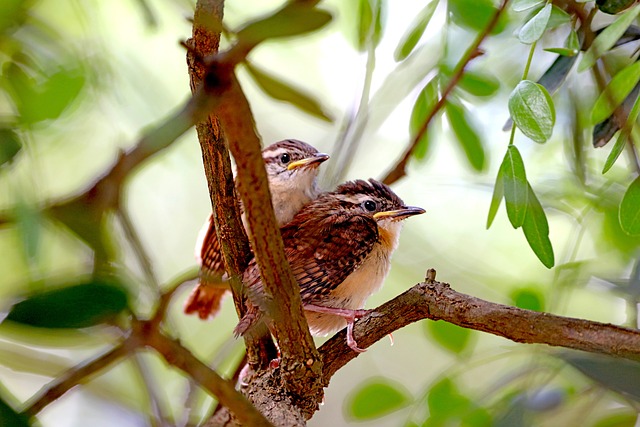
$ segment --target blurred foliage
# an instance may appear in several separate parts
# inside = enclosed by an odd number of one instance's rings
[[[433,190],[425,169],[462,170],[455,179],[470,188],[482,187],[483,209],[467,208],[476,219],[485,215],[492,234],[477,241],[465,234],[471,227],[452,212],[446,240],[430,246],[415,232],[413,253],[400,260],[423,271],[426,252],[474,287],[468,289],[526,309],[589,317],[605,299],[621,309],[606,314],[606,321],[637,327],[640,296],[640,197],[637,118],[640,111],[638,51],[640,6],[631,1],[571,1],[513,0],[467,64],[462,53],[479,36],[502,5],[492,0],[424,0],[397,30],[388,24],[401,7],[387,0],[330,1],[314,9],[274,2],[250,9],[228,0],[230,26],[225,41],[251,47],[272,38],[243,64],[253,105],[267,104],[256,110],[258,126],[266,129],[282,122],[281,137],[290,137],[294,121],[328,147],[332,144],[333,179],[345,178],[354,159],[378,173],[391,167],[397,155],[416,140],[406,181],[421,196]],[[119,152],[128,150],[132,137],[118,127],[139,105],[114,104],[124,112],[114,117],[109,99],[128,99],[123,82],[130,79],[155,120],[160,120],[150,93],[169,92],[168,86],[129,57],[104,50],[106,32],[91,19],[106,12],[98,6],[69,2],[75,14],[61,19],[56,1],[3,0],[0,6],[0,249],[6,271],[0,282],[0,331],[1,377],[8,390],[0,389],[0,425],[29,425],[23,412],[40,388],[131,334],[130,316],[152,317],[159,306],[163,329],[187,343],[199,357],[233,374],[240,346],[228,343],[229,332],[181,315],[178,291],[167,310],[159,302],[159,288],[172,292],[179,283],[175,257],[188,267],[194,263],[165,233],[190,234],[183,225],[196,203],[180,197],[191,184],[175,177],[193,172],[203,183],[198,153],[180,143],[127,177],[124,190],[95,185]],[[601,356],[511,345],[451,324],[427,321],[409,343],[419,362],[401,382],[395,376],[394,360],[384,360],[380,374],[361,382],[348,377],[349,389],[329,388],[327,408],[320,415],[342,424],[330,393],[349,393],[341,406],[346,418],[358,423],[418,426],[527,426],[542,425],[635,426],[640,383],[637,363]],[[147,353],[123,373],[109,365],[77,393],[87,400],[80,404],[97,411],[95,400],[107,402],[132,425],[143,417],[149,425],[200,423],[216,404],[192,381],[169,369],[155,356]],[[138,12],[139,37],[165,29],[174,43],[185,35],[166,23],[167,17],[191,14],[191,2],[140,2],[115,2],[109,18]],[[357,74],[343,56],[327,67],[308,62],[307,41],[326,38],[325,51],[347,50],[352,58],[364,59]],[[499,264],[486,262],[514,235],[512,228],[522,228],[530,252],[505,251]],[[79,173],[81,165],[59,159],[86,145],[85,161],[105,159],[88,173]],[[141,142],[160,149],[169,146],[179,134],[151,132]],[[299,64],[292,70],[264,52],[281,45]],[[345,86],[338,80],[325,84],[306,75],[330,70],[342,77],[357,76]],[[57,402],[37,420],[43,425],[54,425],[66,416],[49,415],[69,402]],[[78,178],[62,190],[42,190],[63,174]],[[150,120],[143,114],[130,116],[137,132]],[[355,361],[369,369],[377,348]],[[139,54],[156,69],[157,50]],[[491,133],[507,118],[511,135]],[[286,103],[290,117],[269,112]],[[393,122],[392,142],[379,128]],[[453,245],[453,261],[436,258]],[[125,388],[133,397],[129,403],[116,395]],[[311,34],[298,45],[288,43],[299,34]],[[537,256],[539,264],[531,268],[525,255]],[[205,199],[195,221],[211,207]],[[120,72],[126,77],[117,85],[110,79]],[[450,83],[456,84],[445,100],[440,99]],[[183,206],[182,218],[169,209]],[[443,155],[450,146],[459,157]],[[117,131],[100,139],[106,127]],[[506,218],[498,217],[504,199]],[[607,154],[593,150],[608,145]],[[159,269],[171,265],[158,280]],[[178,91],[187,97],[186,83]],[[40,174],[48,166],[56,173]],[[144,193],[136,186],[147,183]]]

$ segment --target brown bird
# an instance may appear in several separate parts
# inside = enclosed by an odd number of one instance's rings
[[[353,326],[356,319],[367,313],[363,308],[368,297],[380,288],[390,268],[390,258],[397,246],[402,225],[401,220],[426,212],[422,208],[408,206],[387,186],[370,178],[369,182],[360,180],[342,184],[334,192],[324,193],[307,205],[281,230],[286,256],[299,287],[304,310],[312,335],[326,335],[347,326],[347,343],[354,351],[361,352],[353,336]],[[253,259],[243,276],[249,301],[246,313],[235,328],[236,335],[241,335],[262,321],[270,322],[263,314],[264,293],[258,266]]]
[[[298,140],[288,139],[270,145],[262,151],[268,178],[276,220],[280,226],[290,221],[297,212],[307,203],[316,197],[320,192],[317,186],[318,166],[329,158],[328,154],[321,153],[311,145]],[[184,311],[188,314],[197,313],[202,320],[215,316],[219,310],[221,300],[229,288],[225,280],[225,265],[211,214],[201,231],[196,244],[196,257],[201,267],[199,282],[186,301]]]

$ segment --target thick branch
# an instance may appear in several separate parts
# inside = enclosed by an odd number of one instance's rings
[[[406,175],[406,167],[420,141],[424,136],[427,131],[429,125],[435,116],[445,104],[448,96],[458,83],[462,76],[468,63],[481,54],[480,45],[498,23],[500,17],[508,4],[509,0],[503,0],[502,4],[496,11],[492,18],[482,32],[480,32],[472,44],[464,54],[456,66],[446,87],[442,92],[440,99],[432,108],[400,160],[396,164],[386,175],[383,179],[384,184],[390,185],[401,178]]]
[[[275,335],[281,350],[283,366],[287,367],[283,374],[287,391],[300,398],[303,411],[314,412],[323,393],[320,384],[320,359],[312,340],[303,313],[297,285],[292,275],[285,257],[282,241],[275,221],[264,163],[262,157],[259,137],[256,133],[252,114],[247,100],[234,74],[235,65],[242,60],[253,46],[239,43],[228,51],[205,57],[206,70],[200,77],[206,91],[216,98],[224,100],[214,112],[221,122],[229,147],[237,163],[237,189],[242,201],[256,259],[260,268],[264,286],[269,299],[267,303],[269,314],[275,321]],[[214,24],[208,28],[220,28],[218,16],[200,16],[195,17],[201,22],[211,22],[217,18],[218,25]],[[213,150],[203,146],[205,162],[215,160]],[[198,33],[194,27],[194,36],[211,37],[211,30]],[[209,184],[215,184],[214,171],[207,171]],[[202,2],[203,7],[211,7],[222,2]],[[209,41],[207,45],[215,52],[217,43]],[[303,2],[313,6],[315,1]],[[212,201],[217,196],[212,192]],[[217,13],[212,8],[209,13]],[[202,8],[199,13],[207,12]],[[207,150],[211,156],[208,160]]]
[[[282,356],[283,376],[290,392],[301,397],[322,396],[319,378],[321,370],[319,356],[310,335],[303,312],[298,286],[294,279],[284,254],[284,248],[276,222],[271,201],[266,172],[260,149],[260,142],[255,130],[253,119],[248,102],[234,74],[229,74],[230,79],[223,102],[217,110],[229,142],[230,148],[236,160],[238,189],[244,206],[253,248],[267,296],[266,304],[270,316],[274,321],[274,333],[278,342]]]
[[[413,287],[401,295],[373,310],[365,317],[356,322],[354,334],[359,346],[365,348],[400,328],[422,319],[443,320],[463,327],[486,332],[506,338],[516,342],[532,344],[538,343],[610,355],[640,361],[640,331],[613,325],[522,309],[490,302],[454,291],[448,284],[428,280]],[[347,363],[358,356],[346,344],[345,332],[343,330],[319,348],[324,363],[323,378],[326,387],[332,376]]]

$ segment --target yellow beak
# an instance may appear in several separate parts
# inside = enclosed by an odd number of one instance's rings
[[[419,207],[408,206],[401,209],[388,211],[378,212],[373,215],[373,218],[377,220],[383,219],[392,218],[399,220],[406,218],[410,216],[422,214],[426,212],[425,210]]]
[[[318,153],[311,157],[306,158],[292,162],[287,165],[287,169],[290,170],[307,167],[314,167],[327,160],[331,157],[327,154],[322,153]]]

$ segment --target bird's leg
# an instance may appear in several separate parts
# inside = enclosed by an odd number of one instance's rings
[[[364,316],[370,311],[363,309],[349,309],[328,307],[311,304],[304,304],[303,308],[308,311],[320,313],[336,315],[345,319],[347,323],[347,343],[350,348],[356,352],[361,353],[366,351],[366,349],[359,348],[353,334],[354,321]]]

